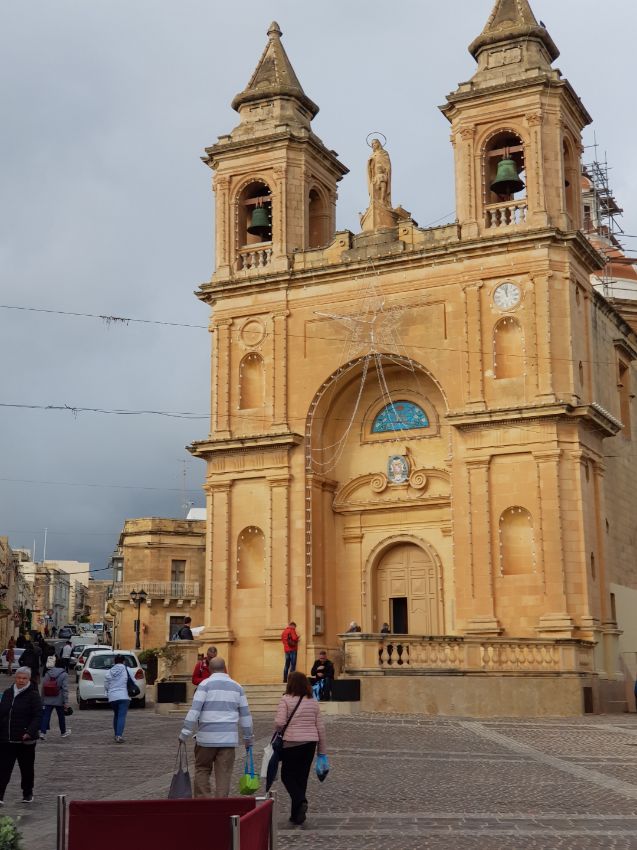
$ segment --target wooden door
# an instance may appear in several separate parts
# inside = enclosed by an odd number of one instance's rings
[[[393,547],[384,554],[377,568],[377,623],[388,622],[392,625],[392,600],[403,597],[407,599],[408,629],[409,634],[439,635],[443,633],[439,572],[435,561],[427,552],[415,544],[404,543]]]

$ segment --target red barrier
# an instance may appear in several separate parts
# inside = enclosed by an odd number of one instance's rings
[[[206,850],[230,850],[230,815],[245,815],[255,809],[256,801],[254,797],[243,796],[235,798],[200,798],[187,800],[93,801],[72,801],[69,806],[68,850],[112,850],[119,847],[140,850],[172,850],[183,845],[186,836],[196,834],[205,824]],[[259,850],[267,848],[267,844],[255,845]]]
[[[270,824],[273,813],[273,800],[266,800],[251,811],[244,815],[240,819],[240,844],[241,850],[268,850],[269,846],[270,828]]]

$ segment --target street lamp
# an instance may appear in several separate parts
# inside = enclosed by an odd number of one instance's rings
[[[142,589],[139,591],[133,590],[130,594],[131,603],[137,606],[137,617],[135,621],[135,649],[138,650],[141,648],[140,637],[140,613],[141,605],[146,601],[147,593]]]

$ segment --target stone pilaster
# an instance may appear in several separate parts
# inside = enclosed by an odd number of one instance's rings
[[[473,602],[473,614],[467,619],[466,634],[495,635],[500,634],[502,630],[495,614],[494,582],[492,556],[489,475],[490,458],[482,458],[467,462],[471,503],[471,538],[470,545],[472,553],[474,597]]]
[[[217,437],[230,436],[230,401],[231,369],[231,330],[233,323],[233,319],[220,320],[215,323],[216,333],[216,354],[217,366],[215,378],[216,418],[215,429]]]
[[[467,379],[466,395],[468,408],[485,410],[484,385],[484,365],[482,327],[481,292],[483,285],[482,280],[464,286],[465,310],[466,373]]]
[[[550,293],[549,286],[551,274],[536,275],[533,279],[535,294],[535,318],[537,345],[538,373],[538,395],[546,401],[555,401],[553,370],[550,310]]]
[[[272,373],[273,426],[277,430],[288,430],[287,417],[287,389],[288,358],[287,321],[290,311],[284,310],[273,314],[272,320],[273,324],[273,341],[274,363]]]

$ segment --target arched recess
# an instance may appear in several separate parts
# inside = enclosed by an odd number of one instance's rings
[[[262,530],[255,526],[248,526],[240,532],[237,542],[237,563],[236,567],[237,587],[241,589],[263,587],[265,582],[265,539]]]
[[[236,245],[240,248],[263,243],[270,243],[272,239],[272,194],[269,186],[263,179],[255,179],[246,184],[239,192],[236,198]],[[257,215],[264,223],[264,229],[260,232],[254,233],[248,232],[254,220],[254,215],[257,208],[262,211]]]
[[[521,506],[512,506],[503,511],[499,520],[499,528],[500,570],[502,575],[516,575],[534,573],[536,566],[536,558],[533,519],[529,511]]]
[[[401,535],[378,544],[368,559],[368,584],[372,594],[367,616],[371,622],[363,624],[372,632],[378,632],[383,622],[388,622],[392,632],[397,634],[440,635],[445,634],[442,565],[439,555],[429,543],[411,535]]]
[[[448,428],[445,424],[445,415],[449,408],[446,395],[438,380],[421,364],[407,357],[385,353],[360,357],[345,363],[323,382],[309,406],[305,429],[306,493],[305,529],[306,533],[306,587],[311,589],[315,541],[315,528],[320,529],[330,511],[321,500],[321,487],[336,487],[337,482],[346,483],[361,472],[353,468],[354,456],[371,456],[377,450],[372,444],[378,442],[369,432],[372,412],[380,410],[388,392],[394,397],[426,401],[426,410],[430,423],[441,423],[428,446],[428,458],[432,466],[443,465],[448,453]],[[407,451],[410,442],[428,434],[429,428],[373,436],[383,438],[383,442],[394,441],[401,444],[395,451]],[[321,543],[317,543],[317,564],[323,559]],[[383,368],[383,378],[379,379],[379,360]]]
[[[524,375],[525,361],[524,337],[521,325],[514,316],[505,316],[495,324],[493,334],[493,370],[496,379],[520,377]]]
[[[257,352],[249,352],[242,360],[239,367],[239,409],[251,409],[263,407],[265,403],[265,370],[263,358]]]
[[[308,248],[316,248],[324,246],[329,242],[330,235],[329,232],[329,206],[325,193],[316,187],[309,190],[308,201]]]

